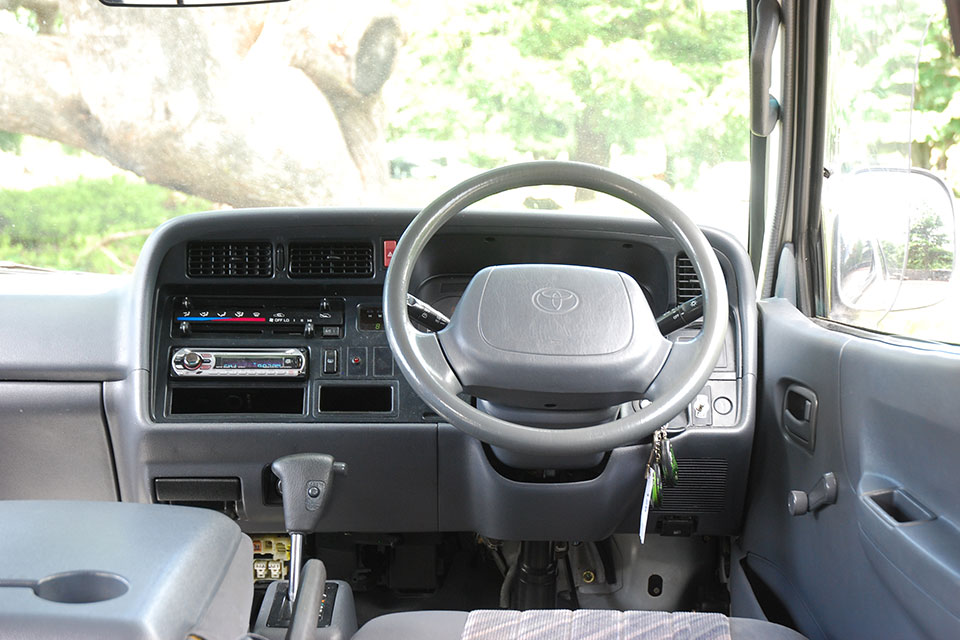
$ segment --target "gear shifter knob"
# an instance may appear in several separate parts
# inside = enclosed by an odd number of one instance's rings
[[[280,478],[285,525],[288,532],[309,533],[317,528],[327,504],[334,474],[346,475],[347,465],[341,462],[335,462],[332,456],[324,454],[302,453],[282,457],[272,463],[272,471]]]
[[[324,454],[302,453],[282,457],[272,463],[272,470],[279,478],[284,514],[285,526],[291,537],[290,578],[288,588],[288,599],[291,604],[296,601],[300,580],[301,558],[304,534],[315,531],[322,517],[332,484],[334,474],[347,475],[347,464],[340,462],[335,462],[332,456]]]

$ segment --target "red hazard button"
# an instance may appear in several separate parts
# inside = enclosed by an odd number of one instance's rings
[[[397,244],[397,240],[384,240],[383,245],[383,261],[384,267],[388,267],[391,261]]]

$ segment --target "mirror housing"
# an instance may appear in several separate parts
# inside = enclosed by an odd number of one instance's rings
[[[871,168],[840,177],[840,183],[825,200],[825,226],[828,258],[829,296],[832,318],[842,309],[859,312],[884,312],[923,308],[939,303],[946,297],[956,266],[956,245],[953,195],[944,181],[931,172],[917,169]]]

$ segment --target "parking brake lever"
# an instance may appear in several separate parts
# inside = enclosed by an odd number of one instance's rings
[[[316,530],[328,501],[334,474],[347,475],[347,465],[342,462],[335,462],[332,456],[324,454],[302,453],[282,457],[272,463],[272,470],[280,480],[280,489],[283,505],[285,526],[291,538],[290,577],[288,591],[288,601],[295,603],[300,580],[302,553],[303,535]]]

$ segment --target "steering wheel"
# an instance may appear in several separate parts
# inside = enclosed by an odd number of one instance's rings
[[[474,176],[444,193],[415,217],[398,242],[385,278],[384,301],[385,332],[400,370],[422,399],[453,426],[478,440],[522,454],[568,456],[597,453],[642,441],[681,412],[705,385],[722,351],[728,318],[728,302],[724,278],[714,250],[695,223],[670,202],[633,180],[597,166],[572,162],[546,161],[505,166]],[[704,298],[702,331],[692,341],[672,343],[660,334],[644,294],[632,277],[620,272],[581,266],[536,264],[488,266],[473,277],[457,306],[449,325],[438,333],[419,332],[408,319],[406,298],[415,264],[429,241],[457,213],[486,197],[512,189],[537,185],[564,185],[594,190],[620,199],[648,213],[679,241],[699,277]],[[608,407],[642,397],[652,401],[637,412],[598,425],[564,428],[545,428],[520,424],[483,412],[458,396],[463,392],[517,410],[513,415],[550,410],[581,411]]]

